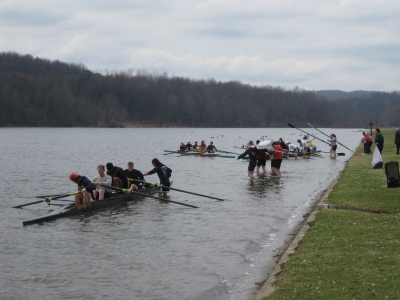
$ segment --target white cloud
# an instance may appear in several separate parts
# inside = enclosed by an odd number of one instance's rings
[[[213,78],[217,80],[236,80],[251,84],[275,85],[313,89],[374,90],[399,90],[400,38],[399,32],[400,20],[396,14],[400,9],[400,2],[392,0],[345,0],[328,1],[320,0],[288,1],[255,0],[250,3],[236,0],[185,1],[137,0],[93,1],[5,0],[0,3],[0,51],[14,51],[39,57],[83,64],[94,70],[116,70],[141,69],[200,79]]]

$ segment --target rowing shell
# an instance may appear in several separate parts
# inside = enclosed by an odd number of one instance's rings
[[[106,199],[76,206],[75,203],[64,205],[59,208],[40,217],[31,220],[23,221],[23,226],[39,223],[52,220],[63,217],[79,214],[88,211],[94,210],[103,207],[110,206],[126,202],[142,199],[143,196],[136,194],[118,194]],[[151,195],[157,193],[160,189],[156,187],[150,187],[145,190],[140,190],[136,192],[146,195]]]
[[[223,155],[215,153],[211,153],[193,152],[177,151],[169,150],[164,150],[164,152],[174,153],[184,155],[188,155],[206,157],[214,157],[231,158],[235,158],[235,156],[227,155]]]

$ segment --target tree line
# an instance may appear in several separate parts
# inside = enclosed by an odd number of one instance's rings
[[[269,86],[253,86],[236,81],[220,82],[214,79],[195,80],[186,78],[147,72],[143,70],[136,71],[95,73],[89,70],[82,64],[73,64],[43,59],[11,52],[2,52],[0,56],[0,126],[51,126],[56,127],[103,126],[212,127],[286,127],[288,121],[300,127],[311,123],[318,127],[365,127],[373,121],[374,126],[386,127],[399,126],[400,104],[400,93],[395,91],[390,93],[378,92],[307,91],[296,87],[292,89]]]

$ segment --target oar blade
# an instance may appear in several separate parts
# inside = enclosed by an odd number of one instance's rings
[[[39,203],[42,203],[43,201],[44,200],[40,200],[38,201],[32,202],[20,205],[14,206],[11,208],[21,208],[25,206],[31,205]]]

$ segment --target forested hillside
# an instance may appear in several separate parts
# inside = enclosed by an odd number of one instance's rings
[[[210,127],[286,127],[288,122],[301,126],[306,126],[306,121],[321,127],[365,127],[371,122],[380,127],[399,126],[400,104],[400,93],[370,92],[359,91],[351,94],[339,91],[307,91],[296,88],[290,90],[280,87],[265,86],[257,87],[248,85],[235,81],[221,83],[213,79],[198,80],[151,73],[144,71],[101,74],[92,72],[80,64],[69,64],[8,52],[0,54],[0,126],[161,126]]]

